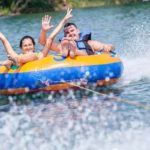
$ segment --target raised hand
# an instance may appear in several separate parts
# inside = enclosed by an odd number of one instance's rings
[[[0,40],[2,40],[6,37],[3,35],[4,34],[0,32]]]
[[[51,16],[45,15],[46,16],[42,17],[42,30],[46,32],[52,28],[54,26],[52,25],[51,24]]]
[[[64,20],[67,21],[72,17],[72,13],[71,15],[72,10],[73,9],[69,8],[67,10],[66,16],[65,14]]]

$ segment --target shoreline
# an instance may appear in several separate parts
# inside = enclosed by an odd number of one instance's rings
[[[47,9],[43,10],[39,9],[41,8],[34,10],[36,9],[28,8],[30,9],[26,9],[26,11],[22,13],[20,12],[15,12],[17,13],[12,12],[7,8],[2,9],[1,7],[0,10],[0,17],[3,16],[15,16],[23,14],[41,13],[47,11],[47,12],[56,11],[66,10],[68,5],[73,8],[87,8],[102,7],[107,6],[105,7],[109,6],[107,7],[112,6],[122,6],[137,5],[144,4],[142,5],[150,4],[150,1],[143,1],[141,4],[140,2],[138,3],[122,4],[119,3],[115,4],[105,4],[107,3],[103,1],[99,1],[95,0],[96,1],[88,2],[83,1],[81,2],[82,1],[75,3],[71,2],[68,4],[60,4],[56,5],[53,9],[51,9],[48,11]]]

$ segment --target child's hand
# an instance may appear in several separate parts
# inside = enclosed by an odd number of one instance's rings
[[[72,9],[68,8],[67,11],[67,12],[64,18],[65,21],[68,21],[72,16],[71,11],[72,13]]]
[[[46,32],[52,28],[54,26],[52,25],[51,25],[50,21],[51,23],[51,16],[45,15],[42,19],[42,30]]]
[[[3,33],[0,32],[0,40],[4,40],[5,39],[5,35],[4,37]]]
[[[109,44],[105,44],[104,47],[104,52],[109,52],[114,50],[115,48],[114,49],[113,45]]]

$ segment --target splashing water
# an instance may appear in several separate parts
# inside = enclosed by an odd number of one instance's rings
[[[70,90],[65,92],[55,93],[45,93],[31,94],[16,96],[0,96],[1,105],[0,110],[0,149],[7,150],[32,150],[36,149],[41,150],[118,150],[149,150],[150,144],[149,134],[150,130],[150,110],[143,107],[138,107],[134,105],[123,102],[118,102],[113,98],[116,96],[144,104],[145,106],[150,104],[149,97],[150,74],[149,63],[149,45],[150,41],[149,16],[149,8],[145,6],[132,7],[104,8],[96,8],[80,10],[75,10],[76,14],[73,16],[76,16],[77,24],[84,24],[84,28],[87,25],[93,27],[96,31],[101,30],[100,34],[97,32],[96,36],[104,41],[107,40],[115,43],[120,46],[118,49],[123,61],[124,67],[124,71],[123,76],[117,84],[111,87],[96,89],[98,88],[91,88],[91,90],[95,90],[98,92],[106,93],[106,96],[100,96],[95,92],[91,92],[81,89],[77,91]],[[11,34],[13,35],[22,29],[13,22],[7,23],[7,18],[1,19],[4,21],[0,21],[1,29],[5,31],[12,29],[13,24],[15,27]],[[37,24],[32,25],[30,22],[28,25],[28,16],[24,16],[26,25],[31,27],[38,26]],[[80,18],[87,18],[87,24],[80,20]],[[30,33],[37,36],[37,31],[34,30]],[[28,33],[27,29],[23,23],[23,29]],[[7,27],[1,24],[6,21]],[[8,102],[5,106],[4,104],[4,100]],[[88,19],[93,17],[92,21]],[[33,18],[32,22],[36,22]],[[20,19],[18,23],[22,23]],[[120,50],[124,48],[124,52]],[[41,18],[39,16],[34,18]]]
[[[128,59],[130,58],[124,58],[123,60],[124,68],[123,81],[125,85],[125,83],[128,84],[131,82],[134,82],[139,81],[146,78],[149,79],[150,79],[149,73],[150,75],[150,69],[149,67],[150,63],[149,56],[142,56],[137,58],[132,59],[134,58]]]

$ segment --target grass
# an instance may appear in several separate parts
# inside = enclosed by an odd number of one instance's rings
[[[7,8],[1,8],[0,6],[0,16],[6,15],[5,16],[10,14],[10,10]]]

